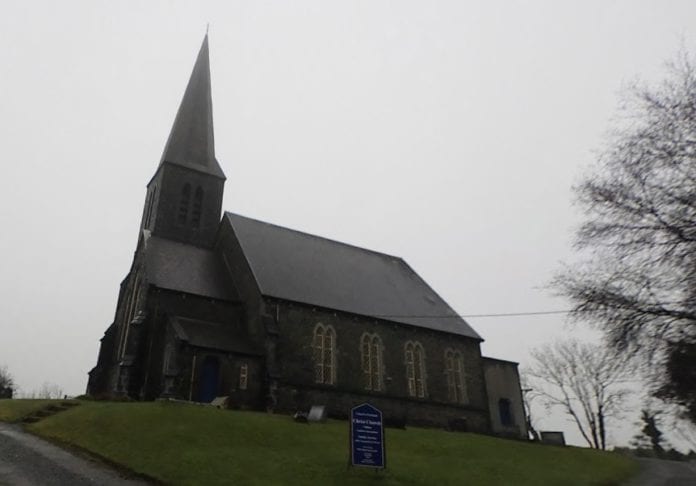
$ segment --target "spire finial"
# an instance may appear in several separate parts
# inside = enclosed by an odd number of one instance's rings
[[[206,36],[208,35],[209,27],[209,21],[206,25]]]

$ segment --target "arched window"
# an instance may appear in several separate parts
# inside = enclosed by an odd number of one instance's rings
[[[315,327],[313,341],[315,380],[316,383],[328,384],[332,385],[335,384],[335,373],[336,375],[335,365],[336,333],[332,326],[325,326],[320,323]]]
[[[445,350],[445,372],[447,380],[448,392],[448,399],[453,402],[458,403],[466,403],[468,399],[466,391],[463,360],[461,352],[450,349]]]
[[[501,425],[506,426],[514,426],[514,420],[512,412],[510,400],[505,398],[501,398],[498,403],[499,409],[499,413]]]
[[[179,209],[178,218],[178,223],[182,225],[186,224],[188,217],[189,207],[191,195],[191,187],[188,183],[183,186],[181,194]]]
[[[366,333],[362,335],[360,348],[362,367],[365,383],[365,390],[382,391],[383,383],[382,377],[383,373],[382,366],[382,344],[381,340],[377,334],[370,334]]]
[[[203,191],[200,186],[196,189],[193,201],[192,214],[192,227],[197,229],[200,225],[200,222],[202,209]]]
[[[408,341],[405,346],[405,359],[408,388],[409,395],[415,397],[424,398],[426,394],[425,357],[422,345],[418,342],[414,342]]]

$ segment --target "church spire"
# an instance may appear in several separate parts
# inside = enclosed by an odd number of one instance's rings
[[[226,178],[215,157],[209,58],[208,37],[207,31],[204,39],[164,150],[160,164],[170,163],[219,177]]]

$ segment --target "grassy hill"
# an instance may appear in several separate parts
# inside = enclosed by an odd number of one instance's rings
[[[0,421],[5,422],[16,422],[29,415],[53,403],[54,401],[46,399],[28,399],[14,400],[2,399],[0,402]]]
[[[620,455],[570,447],[564,448],[503,440],[474,434],[453,433],[432,429],[410,428],[406,430],[386,429],[388,469],[383,472],[347,467],[348,443],[348,423],[337,421],[310,425],[296,423],[286,416],[249,412],[219,410],[208,407],[168,403],[118,403],[86,402],[82,405],[27,426],[29,431],[56,441],[76,446],[135,471],[171,484],[229,484],[252,485],[286,484],[301,485],[345,485],[372,484],[381,486],[402,485],[603,485],[618,484],[633,473],[636,467],[631,460]],[[0,401],[0,418],[9,401]]]

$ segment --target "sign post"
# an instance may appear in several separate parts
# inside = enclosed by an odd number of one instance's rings
[[[383,470],[386,466],[386,452],[385,448],[383,419],[382,412],[368,403],[364,403],[351,409],[350,420],[350,465],[354,466],[369,467]]]

